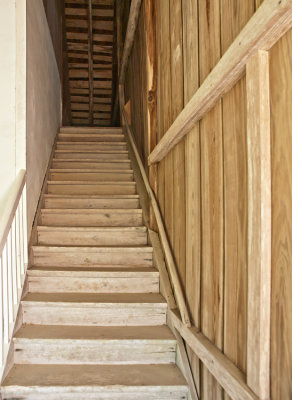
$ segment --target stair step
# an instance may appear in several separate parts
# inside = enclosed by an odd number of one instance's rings
[[[116,181],[98,183],[90,181],[48,181],[47,184],[48,190],[48,194],[88,194],[86,195],[105,194],[110,195],[117,194],[136,194],[136,182],[114,182]]]
[[[55,159],[54,157],[52,164],[52,168],[68,168],[75,169],[73,168],[82,169],[115,170],[119,171],[123,169],[131,169],[131,162],[128,160],[114,160],[101,162],[97,160],[84,159],[79,161],[74,159]]]
[[[30,293],[49,293],[53,292],[64,293],[72,293],[76,292],[81,293],[159,293],[159,272],[153,268],[141,268],[129,271],[127,270],[119,269],[108,271],[87,271],[83,269],[75,270],[57,270],[54,268],[39,269],[35,267],[28,270],[28,289]]]
[[[122,327],[99,327],[24,325],[16,334],[14,340],[14,363],[19,364],[96,364],[110,365],[117,364],[166,364],[175,362],[176,350],[176,340],[168,327],[164,326]]]
[[[97,208],[102,209],[134,209],[140,207],[139,196],[137,195],[72,195],[61,195],[46,194],[44,197],[44,207],[53,209],[57,208],[58,209],[77,209],[79,208],[84,209],[88,208],[89,209]]]
[[[52,181],[113,181],[133,181],[133,170],[112,171],[108,170],[101,171],[89,169],[50,169],[49,179]]]
[[[173,364],[166,364],[146,365],[142,364],[123,366],[125,365],[75,365],[71,366],[65,365],[30,365],[24,364],[14,366],[4,381],[1,391],[3,400],[23,398],[29,400],[132,400],[186,400],[188,395],[188,389],[184,378],[178,368]]]
[[[56,226],[63,227],[67,226],[76,227],[86,227],[115,226],[121,227],[142,226],[142,209],[110,209],[106,210],[102,209],[78,209],[74,210],[70,209],[41,209],[41,225]]]
[[[104,160],[108,161],[113,160],[129,160],[128,151],[115,151],[117,152],[111,151],[89,151],[82,150],[84,151],[74,150],[55,150],[54,157],[54,158],[82,160],[83,159],[99,160]]]
[[[152,247],[73,247],[32,246],[34,261],[34,266],[77,266],[116,265],[141,266],[152,267],[152,259],[153,251]]]
[[[121,127],[75,127],[70,126],[66,127],[61,127],[59,132],[61,133],[72,134],[93,134],[91,133],[98,134],[112,134],[110,135],[118,134],[122,134],[123,132],[123,128]]]
[[[167,304],[162,296],[157,293],[146,294],[118,293],[109,293],[105,294],[93,293],[28,293],[21,302],[23,315],[23,324],[54,325],[117,326],[127,326],[166,325],[166,316]]]
[[[60,246],[64,245],[83,246],[140,246],[147,245],[147,231],[146,227],[101,227],[103,228],[95,227],[63,227],[41,226],[37,226],[38,238],[38,244],[43,245],[47,245]]]
[[[79,141],[85,142],[89,141],[90,142],[120,142],[125,141],[125,138],[123,134],[111,134],[89,133],[85,133],[81,134],[75,133],[59,133],[58,136],[58,140],[64,142],[68,141],[71,142],[81,142]]]
[[[111,151],[116,152],[123,151],[127,150],[127,146],[126,142],[71,142],[57,142],[56,147],[57,150],[76,150],[81,151],[85,150],[92,151]]]

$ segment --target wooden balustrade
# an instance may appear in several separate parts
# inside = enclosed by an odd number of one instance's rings
[[[0,225],[0,264],[1,268],[0,279],[0,333],[1,337],[0,348],[0,356],[1,370],[3,370],[8,352],[9,344],[11,340],[20,302],[23,285],[28,262],[27,230],[26,207],[26,172],[22,169],[19,173],[13,186],[11,195],[3,214],[3,218]]]

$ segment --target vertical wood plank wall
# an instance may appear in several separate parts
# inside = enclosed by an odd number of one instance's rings
[[[246,375],[247,367],[247,351],[248,203],[248,178],[246,80],[245,75],[170,153],[158,164],[157,197],[179,273],[185,292],[193,323]],[[157,56],[157,142],[161,139],[166,131],[260,5],[262,0],[217,0],[160,0],[156,2]],[[272,269],[271,342],[271,400],[288,400],[292,398],[292,215],[292,112],[292,33],[288,32],[270,51],[271,128],[272,146]],[[145,8],[143,3],[127,76],[126,99],[131,101],[132,124],[138,147],[147,171],[148,142],[147,133],[147,94],[145,48]],[[189,350],[190,361],[201,400],[228,400],[228,396],[194,354]]]

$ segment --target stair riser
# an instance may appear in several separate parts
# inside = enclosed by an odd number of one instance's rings
[[[82,246],[120,246],[127,245],[134,246],[147,245],[147,234],[142,232],[127,232],[123,233],[118,231],[119,232],[77,232],[72,232],[38,231],[38,243],[44,245],[52,245],[61,246],[65,245]]]
[[[102,163],[94,162],[81,162],[75,161],[77,162],[69,161],[56,161],[54,160],[52,164],[52,168],[59,169],[63,168],[70,169],[70,168],[83,169],[114,170],[116,170],[115,169],[119,171],[123,169],[131,169],[131,163],[129,162],[125,162],[121,163],[117,162],[106,162]]]
[[[122,195],[127,195],[136,194],[136,185],[120,185],[116,184],[110,185],[93,185],[95,184],[89,185],[67,184],[61,185],[63,184],[56,185],[49,183],[48,186],[48,194],[53,194],[76,195],[115,195],[113,194]]]
[[[77,152],[67,151],[69,152],[61,151],[56,151],[54,155],[54,158],[67,159],[74,159],[78,160],[83,159],[89,159],[93,160],[94,159],[98,161],[105,160],[127,160],[129,159],[128,152],[118,152],[114,153],[100,152],[99,153],[95,152]]]
[[[49,293],[53,292],[64,293],[118,293],[159,293],[159,277],[139,278],[81,278],[74,278],[66,276],[64,277],[35,277],[29,276],[28,278],[29,292],[42,293]]]
[[[108,304],[104,308],[102,304],[94,304],[87,306],[78,307],[79,304],[62,306],[62,304],[55,304],[51,307],[49,303],[29,306],[26,302],[22,302],[23,306],[23,323],[30,324],[63,325],[96,326],[130,326],[161,325],[166,324],[166,307],[159,304],[143,305],[140,307],[136,303],[133,307],[130,303],[126,305],[114,304],[111,308]]]
[[[107,340],[98,341],[85,342],[64,341],[60,340],[53,344],[52,341],[40,343],[36,343],[26,340],[24,343],[17,341],[14,345],[14,362],[18,364],[108,364],[160,364],[175,363],[175,358],[176,346],[174,342],[163,341],[152,343],[151,342],[135,340],[131,341],[105,341]]]
[[[45,208],[54,209],[95,209],[93,208],[100,209],[135,209],[140,207],[139,199],[114,199],[110,198],[104,199],[69,199],[64,198],[62,199],[46,198],[44,204]]]
[[[54,181],[103,181],[107,182],[112,181],[133,181],[133,172],[125,173],[109,173],[103,172],[105,173],[85,172],[51,172],[50,175],[49,180]]]
[[[98,128],[99,127],[94,128],[90,127],[73,127],[69,126],[71,127],[61,127],[59,133],[62,134],[80,134],[78,135],[87,134],[96,134],[105,135],[110,134],[108,135],[118,134],[118,135],[122,134],[123,129],[120,127],[114,127],[106,128],[102,127]]]
[[[102,213],[94,214],[90,213],[86,214],[82,213],[74,212],[74,214],[61,214],[54,213],[50,214],[44,213],[41,216],[41,224],[48,226],[58,226],[79,227],[90,226],[94,227],[101,226],[142,226],[142,214],[116,214],[108,212],[109,213],[101,214]]]
[[[90,135],[82,134],[81,135],[59,134],[58,136],[58,140],[64,142],[94,142],[121,142],[125,141],[125,139],[124,135],[117,135],[119,134],[111,135],[100,135],[94,134]]]
[[[103,143],[89,144],[91,143],[86,144],[86,143],[82,144],[78,143],[58,143],[56,147],[57,150],[73,150],[84,151],[82,150],[91,151],[111,151],[116,152],[123,151],[127,150],[127,146],[126,143],[121,144],[115,143],[101,144]]]
[[[152,254],[144,253],[107,253],[81,253],[67,251],[67,252],[58,253],[34,252],[34,266],[54,266],[58,267],[75,266],[81,265],[82,266],[103,265],[118,265],[141,266],[152,266]]]
[[[3,396],[3,400],[61,400],[59,399],[66,400],[187,400],[188,396],[185,388],[169,387],[169,391],[165,390],[161,391],[157,387],[149,388],[142,387],[138,389],[139,391],[135,392],[135,388],[131,387],[130,389],[120,387],[117,391],[113,390],[106,392],[104,388],[94,388],[90,393],[85,387],[75,388],[71,388],[66,392],[62,391],[62,388],[56,387],[49,387],[46,389],[23,389],[20,387],[14,390],[8,390],[2,389]]]

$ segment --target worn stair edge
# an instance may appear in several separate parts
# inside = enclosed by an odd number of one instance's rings
[[[61,227],[43,226],[39,225],[37,228],[38,242],[39,245],[56,245],[97,246],[102,246],[113,245],[117,246],[130,245],[138,246],[147,245],[147,230],[145,226],[131,227],[97,227]]]
[[[79,327],[73,326],[67,327],[31,325],[24,325],[17,333],[13,340],[14,344],[15,363],[40,364],[145,364],[163,364],[175,362],[176,348],[176,340],[170,330],[165,326],[121,327]]]
[[[88,293],[28,293],[21,302],[23,315],[23,322],[27,324],[96,326],[123,326],[166,325],[166,316],[167,304],[160,294],[153,293],[149,294],[126,294],[106,293],[108,294]]]

